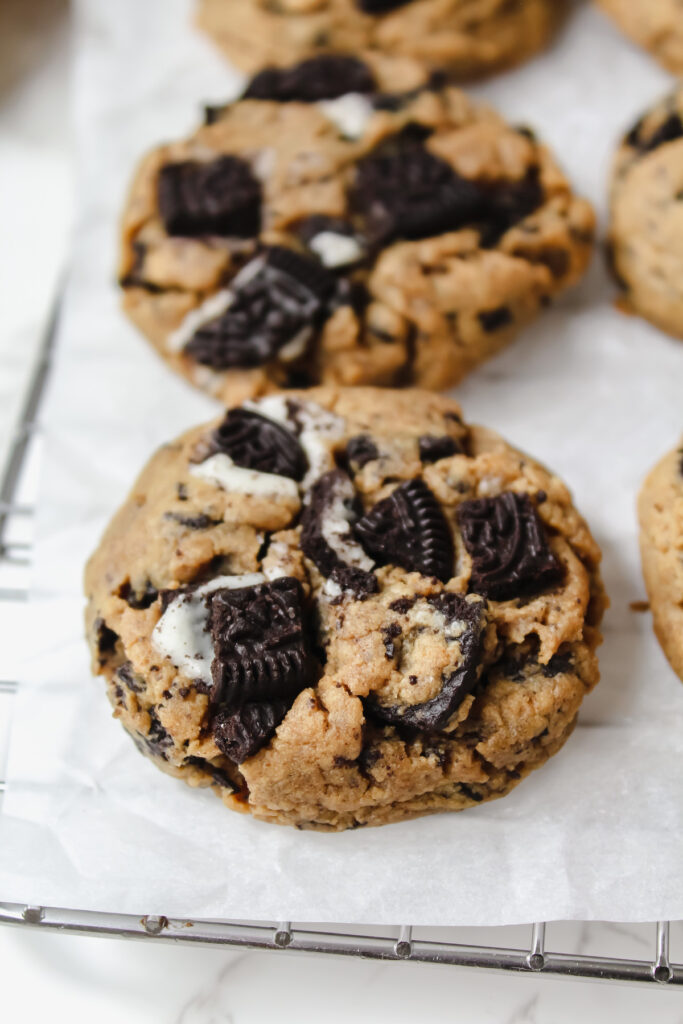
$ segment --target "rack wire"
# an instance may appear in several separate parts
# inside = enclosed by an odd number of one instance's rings
[[[662,988],[683,987],[683,964],[670,961],[671,922],[661,921],[652,926],[651,957],[643,959],[598,956],[552,950],[546,941],[551,925],[541,921],[530,926],[529,943],[512,948],[494,944],[473,944],[422,937],[410,924],[363,934],[348,933],[344,924],[321,929],[301,922],[255,922],[127,915],[0,901],[0,924],[52,932],[153,941],[158,943],[212,946],[362,958],[371,960],[420,963],[540,976],[646,984]],[[28,608],[31,553],[31,525],[34,509],[27,470],[39,441],[39,412],[52,361],[59,314],[57,302],[43,338],[0,482],[0,605]],[[20,683],[0,677],[0,814],[2,807],[7,750],[3,750],[3,734],[8,738],[14,697]],[[455,939],[463,930],[448,929]],[[499,938],[500,929],[485,929]]]

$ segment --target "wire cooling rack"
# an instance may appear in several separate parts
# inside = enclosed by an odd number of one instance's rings
[[[342,924],[323,929],[291,922],[252,922],[221,920],[200,920],[87,911],[2,901],[0,891],[0,924],[85,935],[151,940],[161,943],[218,946],[344,956],[383,961],[400,961],[467,967],[531,975],[649,984],[663,988],[683,986],[683,963],[672,963],[669,952],[671,925],[667,920],[651,925],[651,956],[647,959],[599,956],[550,950],[547,938],[553,925],[539,922],[530,926],[528,943],[512,949],[499,945],[501,928],[482,929],[492,937],[492,944],[468,944],[443,939],[444,932],[454,939],[463,934],[463,929],[438,929],[438,939],[422,937],[424,930],[405,925],[353,934]],[[9,615],[28,606],[36,467],[40,447],[39,412],[53,352],[59,308],[55,309],[46,331],[0,481],[0,613]],[[0,814],[6,784],[4,780],[13,700],[18,688],[17,680],[5,679],[0,664]]]

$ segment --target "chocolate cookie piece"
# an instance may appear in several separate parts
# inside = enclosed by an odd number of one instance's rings
[[[324,318],[328,301],[334,289],[334,282],[317,263],[293,252],[275,246],[257,259],[255,270],[236,283],[234,299],[223,314],[199,328],[183,350],[201,364],[220,370],[261,366],[275,357],[285,346],[301,338],[305,345]]]
[[[506,492],[496,497],[463,502],[457,508],[457,518],[465,546],[472,559],[472,567],[469,585],[469,590],[495,600],[509,600],[514,598],[532,596],[557,583],[562,575],[562,568],[549,546],[543,524],[528,495]]]
[[[221,423],[211,434],[211,452],[222,452],[228,455],[236,465],[266,473],[282,475],[300,482],[307,470],[307,460],[304,452],[294,434],[274,421],[248,409],[230,409]]]
[[[395,564],[409,570],[447,582],[454,574],[454,549],[449,528],[437,500],[424,482],[416,478],[396,488],[389,497],[379,502],[354,526],[354,532],[367,552],[380,564]]]
[[[253,237],[259,233],[261,209],[261,186],[246,162],[232,155],[225,155],[207,163],[190,161],[168,164],[159,170],[158,187],[159,212],[169,235],[196,237],[206,235]]]
[[[226,437],[233,455],[258,453],[258,469],[230,466],[224,477],[197,479],[197,457],[205,453],[222,417],[164,446],[137,481],[128,502],[112,522],[86,571],[88,642],[117,719],[158,767],[192,785],[200,814],[203,787],[212,787],[228,807],[270,822],[333,830],[403,820],[415,815],[468,808],[503,795],[560,748],[570,733],[581,701],[599,677],[595,655],[603,598],[598,568],[599,552],[565,489],[548,471],[489,431],[464,423],[458,406],[446,397],[415,390],[333,388],[264,396],[244,403],[230,419],[239,440],[248,424],[246,443],[235,449],[232,426]],[[440,581],[422,561],[439,557],[432,513],[458,528],[456,512],[465,495],[490,493],[494,486],[536,504],[542,495],[544,520],[552,523],[552,549],[564,569],[560,581],[533,599],[502,602],[467,592],[472,564],[459,540]],[[244,412],[266,418],[297,438],[309,465],[302,480],[267,473],[269,444],[250,442],[254,421]],[[428,437],[427,456],[439,454],[437,442],[450,432],[466,444],[466,454],[431,461],[417,480],[419,442]],[[367,508],[377,555],[364,551],[354,530]],[[134,608],[120,595],[141,596],[149,579],[160,593],[148,607]],[[356,466],[373,444],[381,457],[351,478],[338,465]],[[209,517],[205,529],[190,529],[176,515],[186,521]],[[683,487],[675,453],[670,478]],[[385,529],[381,529],[383,501],[389,507]]]
[[[329,99],[334,99],[349,93],[371,93],[376,89],[373,73],[364,62],[355,57],[336,55],[322,55],[305,60],[290,68],[269,67],[262,70],[249,82],[242,98],[286,102],[298,101],[311,103]]]
[[[438,436],[428,435],[424,435],[418,439],[419,452],[420,458],[423,463],[433,463],[442,459],[447,458],[462,452],[462,447],[455,439],[447,435]]]
[[[444,729],[463,700],[475,688],[481,669],[480,659],[483,633],[486,623],[486,607],[483,601],[469,600],[462,595],[454,593],[443,593],[427,598],[428,602],[437,613],[443,617],[445,634],[453,651],[454,667],[442,676],[440,692],[430,700],[419,704],[385,705],[375,701],[368,704],[369,713],[380,720],[395,725],[401,725],[430,732],[438,732]]]
[[[355,0],[358,7],[366,13],[375,15],[382,14],[392,11],[404,6],[413,0]]]
[[[317,567],[320,572],[343,590],[350,590],[357,599],[363,599],[377,590],[377,580],[372,570],[373,564],[355,539],[352,528],[359,515],[360,507],[351,480],[341,469],[328,471],[312,487],[309,503],[302,514],[301,548],[303,552]]]
[[[207,597],[210,609],[209,627],[211,634],[214,654],[211,670],[213,686],[210,696],[211,705],[231,712],[248,703],[290,698],[310,683],[314,675],[314,664],[309,651],[300,584],[296,579],[286,577],[252,587],[216,590]]]
[[[212,730],[215,743],[219,750],[238,765],[251,757],[268,742],[287,712],[289,705],[283,701],[245,704],[237,710],[231,712],[220,710],[213,719]]]

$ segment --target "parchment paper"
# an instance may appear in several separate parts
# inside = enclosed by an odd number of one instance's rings
[[[637,553],[634,495],[649,465],[677,440],[680,429],[681,344],[612,308],[613,290],[598,257],[584,284],[457,391],[469,419],[490,425],[550,465],[569,482],[604,551],[604,571],[613,606],[605,621],[601,684],[584,705],[579,726],[563,751],[504,800],[471,811],[338,835],[308,833],[266,825],[227,811],[211,793],[192,791],[143,760],[110,714],[101,681],[91,680],[82,633],[81,568],[110,514],[125,496],[134,475],[155,446],[216,413],[216,407],[171,374],[119,314],[115,284],[115,222],[135,159],[150,145],[193,129],[202,101],[222,101],[240,81],[189,26],[190,0],[81,0],[76,4],[75,111],[80,170],[74,256],[49,395],[43,414],[46,441],[34,596],[26,636],[27,655],[14,727],[7,795],[0,827],[0,899],[136,913],[349,922],[488,925],[561,918],[644,920],[683,916],[680,838],[683,831],[683,692],[653,638],[649,616],[629,610],[629,603],[644,597]],[[477,89],[516,122],[532,124],[556,149],[577,188],[592,199],[604,218],[608,159],[617,136],[671,82],[646,55],[634,50],[590,5],[581,4],[552,52]]]

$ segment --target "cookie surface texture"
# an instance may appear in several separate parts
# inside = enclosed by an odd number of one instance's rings
[[[561,480],[484,428],[466,425],[454,401],[420,390],[320,388],[252,400],[162,448],[147,465],[86,568],[87,630],[95,672],[104,677],[114,713],[139,748],[162,769],[196,787],[213,787],[228,806],[269,822],[326,830],[384,824],[439,811],[460,810],[505,794],[561,747],[573,729],[581,701],[599,679],[595,652],[605,600],[599,573],[599,550]]]
[[[599,5],[608,13],[625,34],[637,44],[647,50],[666,68],[679,76],[683,74],[683,20],[681,16],[681,6],[678,0],[598,0]]]

